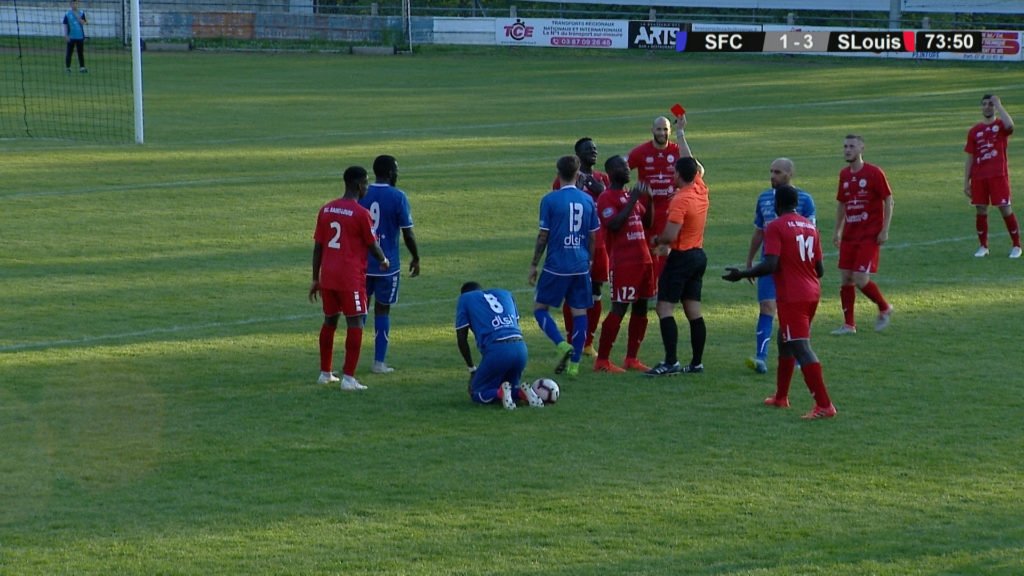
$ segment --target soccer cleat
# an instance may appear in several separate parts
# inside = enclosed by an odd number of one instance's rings
[[[562,341],[557,346],[559,356],[559,360],[554,370],[554,374],[560,374],[564,372],[569,361],[573,353],[573,346],[566,341]]]
[[[66,73],[69,74],[71,73],[71,69],[70,68],[66,68]]]
[[[523,380],[519,385],[519,388],[530,406],[536,408],[540,408],[544,407],[544,402],[536,393],[533,389],[531,383]]]
[[[512,392],[511,386],[509,382],[503,382],[500,386],[502,404],[504,409],[508,410],[512,410],[516,409],[515,399]]]
[[[833,404],[830,404],[826,407],[815,406],[809,413],[803,415],[801,419],[818,419],[831,418],[837,415],[837,411]]]
[[[626,370],[614,364],[608,359],[596,359],[594,365],[594,372],[619,373],[624,373]]]
[[[753,357],[746,359],[746,366],[752,370],[759,374],[763,374],[767,373],[767,366],[765,360],[758,358]]]
[[[857,331],[855,326],[845,324],[840,327],[836,329],[831,332],[832,335],[843,335],[856,334]]]
[[[984,246],[980,246],[974,254],[974,257],[981,258],[989,255],[989,249]]]
[[[644,364],[636,358],[630,358],[626,357],[624,361],[623,367],[627,370],[632,370],[636,371],[647,372],[651,368]]]
[[[699,364],[695,365],[690,364],[682,366],[682,373],[689,373],[694,374],[699,373],[703,373],[704,369],[703,364]]]
[[[371,368],[371,372],[375,374],[385,374],[394,372],[396,370],[393,368],[388,366],[386,363],[382,362],[375,361]]]
[[[572,378],[576,378],[579,376],[580,364],[577,362],[569,362],[565,370],[566,375]]]
[[[88,73],[88,69],[85,67],[80,67],[79,72],[82,73]]]
[[[321,371],[319,377],[317,381],[318,384],[328,384],[333,383],[341,381],[337,376],[330,372],[325,372]]]
[[[365,390],[367,387],[363,385],[357,380],[352,376],[347,375],[343,375],[341,382],[340,387],[342,391],[354,391]]]
[[[881,331],[888,327],[891,321],[891,318],[894,308],[890,305],[886,311],[880,313],[876,321],[875,328],[876,331]]]
[[[767,406],[772,407],[783,409],[787,409],[790,408],[790,404],[788,398],[777,399],[774,395],[764,399],[763,403]]]
[[[673,364],[668,364],[664,362],[660,362],[654,367],[644,373],[645,376],[664,376],[677,375],[683,373],[683,367],[678,361]]]
[[[1019,259],[1022,255],[1022,248],[1019,246],[1014,246],[1009,253],[1009,258],[1014,259]]]
[[[583,355],[590,357],[597,357],[597,352],[592,344],[585,346],[582,351]]]

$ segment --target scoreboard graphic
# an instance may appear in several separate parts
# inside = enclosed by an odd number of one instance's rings
[[[675,51],[680,52],[756,52],[789,54],[802,53],[847,53],[915,52],[982,53],[986,45],[981,31],[797,31],[758,32],[746,31],[694,31],[678,30],[675,34]]]

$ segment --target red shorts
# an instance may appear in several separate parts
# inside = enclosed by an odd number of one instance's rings
[[[599,235],[596,244],[593,261],[591,268],[591,279],[593,283],[603,283],[608,281],[609,277],[609,262],[607,250],[603,235]]]
[[[1010,185],[1008,177],[995,177],[991,178],[979,178],[971,180],[971,204],[977,206],[1009,206],[1011,203],[1011,196]]]
[[[861,241],[853,242],[841,241],[839,252],[838,269],[866,273],[873,273],[877,272],[880,254],[880,248],[876,241]]]
[[[653,264],[633,261],[614,265],[610,273],[611,294],[609,299],[613,302],[632,303],[639,299],[653,299],[656,294],[656,284]]]
[[[335,290],[321,289],[320,294],[324,316],[333,316],[340,313],[346,317],[359,316],[367,314],[367,297],[365,288],[353,290]]]
[[[817,300],[809,302],[777,302],[777,312],[779,324],[778,336],[782,342],[788,342],[796,340],[808,340],[810,336],[810,329],[818,304]]]
[[[667,255],[663,256],[657,255],[652,254],[653,266],[653,272],[656,283],[660,277],[663,270],[664,270],[667,259]]]

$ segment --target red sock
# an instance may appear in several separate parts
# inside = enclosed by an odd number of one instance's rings
[[[320,365],[321,372],[329,372],[332,370],[333,358],[333,351],[334,339],[336,327],[325,323],[322,325],[319,337]]]
[[[585,342],[585,346],[592,346],[595,333],[599,324],[603,307],[600,299],[594,301],[592,307],[587,311],[588,323],[588,329]]]
[[[855,326],[854,311],[854,306],[856,298],[856,287],[853,285],[842,285],[840,291],[841,302],[843,311],[845,324],[849,326]]]
[[[628,326],[628,337],[626,358],[637,358],[640,346],[645,337],[649,321],[647,315],[631,314]]]
[[[988,235],[988,218],[987,214],[978,214],[976,217],[976,228],[978,236],[979,245],[983,247],[987,247]]]
[[[359,358],[363,334],[363,327],[349,327],[346,334],[345,349],[345,354],[343,374],[354,377]]]
[[[889,305],[881,293],[877,286],[873,281],[869,281],[861,290],[868,298],[877,304],[880,312],[883,312],[889,309]]]
[[[1011,213],[1009,216],[1003,217],[1012,242],[1013,246],[1017,247],[1021,247],[1020,239],[1020,235],[1018,223],[1016,215]]]
[[[622,320],[622,316],[618,315],[612,310],[606,317],[601,326],[601,333],[599,341],[598,354],[598,359],[608,360],[610,358],[611,350],[620,330]]]
[[[566,340],[571,342],[572,338],[573,324],[573,318],[570,306],[569,306],[567,301],[563,303],[562,311],[565,330]]]
[[[778,360],[775,398],[780,400],[788,398],[791,380],[796,367],[796,358],[791,356],[787,357],[779,356]]]
[[[828,407],[831,403],[823,378],[822,368],[820,362],[800,366],[807,386],[815,400],[817,406],[824,408]]]

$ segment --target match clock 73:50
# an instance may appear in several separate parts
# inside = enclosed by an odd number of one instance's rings
[[[982,32],[978,31],[918,31],[916,38],[916,50],[920,52],[945,52],[968,53],[978,53],[982,51],[983,43]]]

